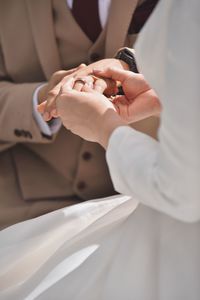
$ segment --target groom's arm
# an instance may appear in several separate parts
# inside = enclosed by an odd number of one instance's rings
[[[7,72],[5,66],[2,52],[0,46],[0,152],[10,147],[14,144],[20,142],[48,142],[48,140],[43,137],[37,124],[33,117],[33,106],[32,97],[35,90],[41,83],[19,83],[19,84],[12,82],[12,81]]]

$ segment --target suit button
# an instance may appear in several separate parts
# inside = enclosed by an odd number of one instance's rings
[[[100,55],[97,53],[92,53],[90,56],[91,61],[94,62],[98,61],[100,59]]]
[[[92,154],[91,153],[86,151],[86,153],[85,151],[82,155],[82,157],[85,161],[89,161],[92,157]]]
[[[21,130],[17,129],[16,130],[15,128],[14,133],[17,137],[21,137],[22,135],[22,134]]]
[[[79,190],[84,190],[86,187],[86,183],[83,181],[79,181],[77,184],[78,191]]]

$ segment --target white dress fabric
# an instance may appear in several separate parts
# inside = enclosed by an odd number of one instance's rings
[[[200,0],[160,0],[152,16],[145,26],[137,45],[137,52],[139,68],[160,97],[163,107],[162,119],[158,143],[146,136],[131,129],[123,127],[116,129],[111,137],[107,153],[107,159],[114,184],[119,192],[130,196],[119,196],[90,201],[57,211],[41,217],[15,225],[0,232],[0,300],[7,300],[123,300],[200,300],[200,221],[200,128],[199,64],[200,42],[199,30],[200,26]]]
[[[140,201],[144,204],[183,221],[191,222],[200,220],[200,95],[199,91],[200,81],[199,63],[200,51],[200,35],[198,34],[200,26],[200,0],[189,1],[185,0],[161,0],[146,25],[136,47],[137,62],[141,72],[157,93],[162,103],[163,111],[161,117],[161,123],[159,133],[159,143],[145,135],[126,127],[116,129],[111,137],[107,153],[107,159],[113,182],[117,191],[127,195],[137,195]]]

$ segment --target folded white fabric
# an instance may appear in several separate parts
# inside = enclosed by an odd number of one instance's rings
[[[71,280],[67,281],[88,259],[92,259],[96,252],[100,252],[106,250],[101,245],[107,236],[111,232],[113,227],[116,228],[133,212],[137,205],[137,201],[131,200],[130,197],[120,195],[86,202],[53,212],[44,216],[12,226],[0,232],[0,299],[26,300],[37,299],[76,299],[73,298],[80,286],[76,286],[76,279],[71,286]],[[95,268],[85,282],[90,283],[94,280],[93,275],[99,269],[104,268],[107,261],[106,256],[103,265],[96,264],[91,268]],[[112,236],[109,243],[106,246],[108,249],[111,241],[111,247],[106,254],[109,258],[117,244],[116,236]],[[60,282],[64,282],[65,288],[57,291],[57,287]],[[83,283],[85,278],[81,271]],[[65,287],[68,281],[69,287]],[[66,293],[69,295],[65,298]]]
[[[191,224],[183,223],[142,205],[137,206],[137,200],[122,195],[105,199],[86,202],[51,213],[45,216],[18,224],[0,232],[0,300],[7,300],[123,300],[131,300],[135,299],[142,300],[199,300],[200,290],[199,280],[200,276],[199,259],[200,248],[199,227],[199,222]]]

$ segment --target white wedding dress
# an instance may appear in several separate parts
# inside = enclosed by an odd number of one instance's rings
[[[152,87],[156,90],[162,102],[163,110],[159,135],[159,143],[144,135],[126,127],[117,128],[110,138],[107,154],[107,161],[116,190],[129,196],[118,196],[90,201],[56,211],[41,217],[12,226],[0,232],[0,300],[150,300],[200,300],[200,119],[200,100],[199,91],[200,79],[199,64],[200,42],[200,0],[160,0],[152,16],[145,26],[137,44],[136,50],[139,67]]]

